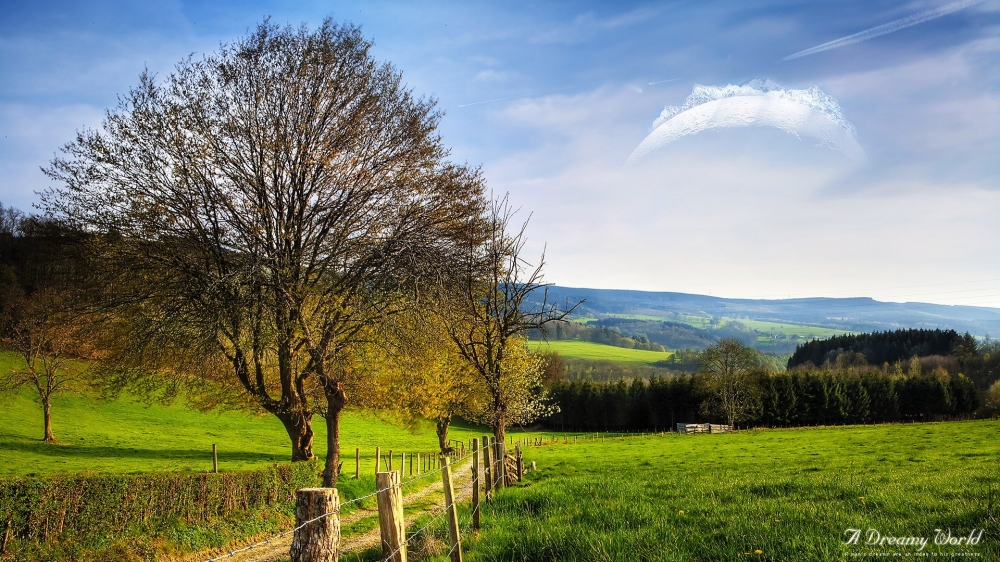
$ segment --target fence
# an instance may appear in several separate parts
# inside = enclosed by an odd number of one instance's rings
[[[522,448],[585,442],[598,443],[655,436],[664,437],[666,432],[655,432],[568,434],[516,439],[511,435],[508,442],[499,442],[488,436],[471,440],[467,451],[464,442],[448,441],[457,445],[450,454],[426,453],[396,453],[390,450],[385,455],[377,446],[374,459],[376,480],[376,491],[340,504],[336,488],[303,488],[296,493],[296,525],[291,530],[206,561],[211,562],[223,561],[246,551],[262,547],[283,537],[293,535],[290,551],[291,562],[335,562],[340,554],[340,512],[343,507],[376,497],[380,537],[383,555],[381,562],[406,562],[408,546],[434,525],[446,522],[449,548],[447,555],[452,562],[462,562],[461,537],[471,530],[478,531],[480,527],[480,506],[491,501],[498,491],[514,481],[521,481],[526,470]],[[444,500],[439,510],[414,531],[407,533],[402,487],[437,474],[441,475]],[[471,458],[469,483],[455,488],[452,471]],[[457,508],[466,492],[470,492],[469,520],[464,530],[459,524]],[[703,426],[705,432],[730,432],[732,427],[712,424],[678,424],[678,430],[684,432],[687,427]],[[355,477],[361,474],[361,458],[360,449],[355,450]],[[401,476],[408,471],[410,475],[405,481]],[[514,451],[508,455],[508,444]]]
[[[340,512],[343,507],[376,497],[383,562],[407,562],[407,546],[433,525],[446,521],[448,530],[448,557],[454,562],[462,561],[461,536],[471,530],[478,531],[480,523],[481,488],[485,489],[482,499],[491,502],[495,491],[523,478],[524,464],[520,445],[514,447],[514,454],[508,454],[506,445],[484,435],[482,440],[472,439],[468,454],[463,443],[452,454],[436,456],[435,463],[439,466],[403,480],[404,459],[410,459],[409,469],[419,471],[430,463],[420,455],[400,455],[399,469],[377,470],[388,466],[393,453],[383,457],[379,448],[376,452],[376,491],[340,504],[338,491],[333,488],[304,488],[296,491],[296,523],[293,529],[208,560],[214,562],[232,558],[243,552],[263,547],[281,538],[292,535],[290,554],[292,562],[335,562],[340,555]],[[407,535],[404,514],[403,486],[437,474],[441,476],[444,501],[440,509],[417,529]],[[464,530],[459,524],[457,508],[465,492],[470,492],[471,507],[469,521]],[[469,483],[456,488],[453,477],[453,470],[471,458]],[[360,452],[356,450],[356,471],[360,461]]]

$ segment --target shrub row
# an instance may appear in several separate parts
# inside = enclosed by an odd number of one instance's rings
[[[52,557],[78,558],[77,552],[106,548],[114,541],[135,537],[163,536],[166,530],[190,527],[240,513],[247,513],[266,507],[293,503],[295,489],[317,485],[317,468],[314,462],[270,466],[261,470],[226,473],[57,476],[53,477],[21,477],[0,479],[0,528],[3,532],[0,551],[5,558],[26,559],[41,547],[63,553]]]

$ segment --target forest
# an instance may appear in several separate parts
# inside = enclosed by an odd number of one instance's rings
[[[788,361],[788,369],[809,363],[817,366],[829,361],[836,361],[838,355],[849,352],[863,355],[868,364],[878,365],[904,360],[912,356],[951,355],[961,358],[974,354],[977,345],[975,338],[968,333],[960,334],[954,330],[900,329],[900,330],[836,336],[827,339],[810,341],[799,345]]]
[[[785,372],[759,376],[751,416],[741,425],[773,427],[850,424],[951,419],[970,415],[982,406],[982,398],[970,379],[961,374],[951,375],[941,371],[924,374],[916,367],[901,376],[871,372],[864,373],[827,371]],[[559,405],[559,411],[544,420],[547,429],[571,431],[659,431],[674,428],[676,423],[721,422],[722,417],[705,409],[709,394],[701,374],[618,381],[604,384],[587,381],[565,381],[554,383],[550,388],[551,399]]]

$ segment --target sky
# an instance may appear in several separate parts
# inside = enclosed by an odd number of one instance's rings
[[[51,182],[40,171],[81,128],[99,128],[105,110],[137,83],[143,68],[163,77],[185,56],[208,53],[246,33],[268,16],[274,23],[316,27],[325,18],[358,25],[375,44],[374,57],[395,64],[415,93],[436,99],[445,116],[440,131],[455,160],[480,167],[493,193],[508,195],[529,225],[528,261],[545,254],[545,280],[564,286],[671,291],[745,298],[870,296],[878,299],[1000,307],[1000,5],[1000,1],[773,1],[493,3],[443,2],[119,2],[114,0],[67,2],[5,0],[0,6],[0,202],[28,211]],[[666,120],[673,137],[651,128],[666,106],[681,107],[697,87],[717,97],[754,78],[769,79],[782,92],[710,101]],[[851,135],[861,153],[847,154],[824,134]],[[822,112],[801,104],[802,96],[836,102]],[[648,136],[657,142],[637,160],[630,157]]]

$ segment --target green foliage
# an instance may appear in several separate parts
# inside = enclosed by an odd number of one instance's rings
[[[995,539],[998,528],[998,443],[993,437],[1000,428],[1000,422],[967,422],[939,424],[891,425],[799,431],[777,430],[722,435],[653,437],[526,449],[526,462],[536,461],[540,470],[527,474],[525,484],[502,491],[483,511],[481,537],[468,539],[465,560],[616,562],[651,561],[823,561],[852,559],[850,552],[868,559],[879,552],[907,554],[906,548],[847,547],[844,532],[847,528],[874,529],[895,536],[934,536],[935,529],[950,529],[953,534],[966,534],[973,529],[986,529],[981,543],[974,547],[947,547],[930,544],[923,551],[930,557],[966,550],[983,560],[1000,556],[1000,544]]]
[[[213,474],[106,475],[8,478],[0,480],[0,519],[7,521],[10,537],[6,556],[19,560],[60,558],[95,559],[110,556],[124,545],[189,549],[222,545],[237,536],[275,531],[287,523],[294,503],[294,490],[318,485],[316,462],[277,465],[254,471]]]

